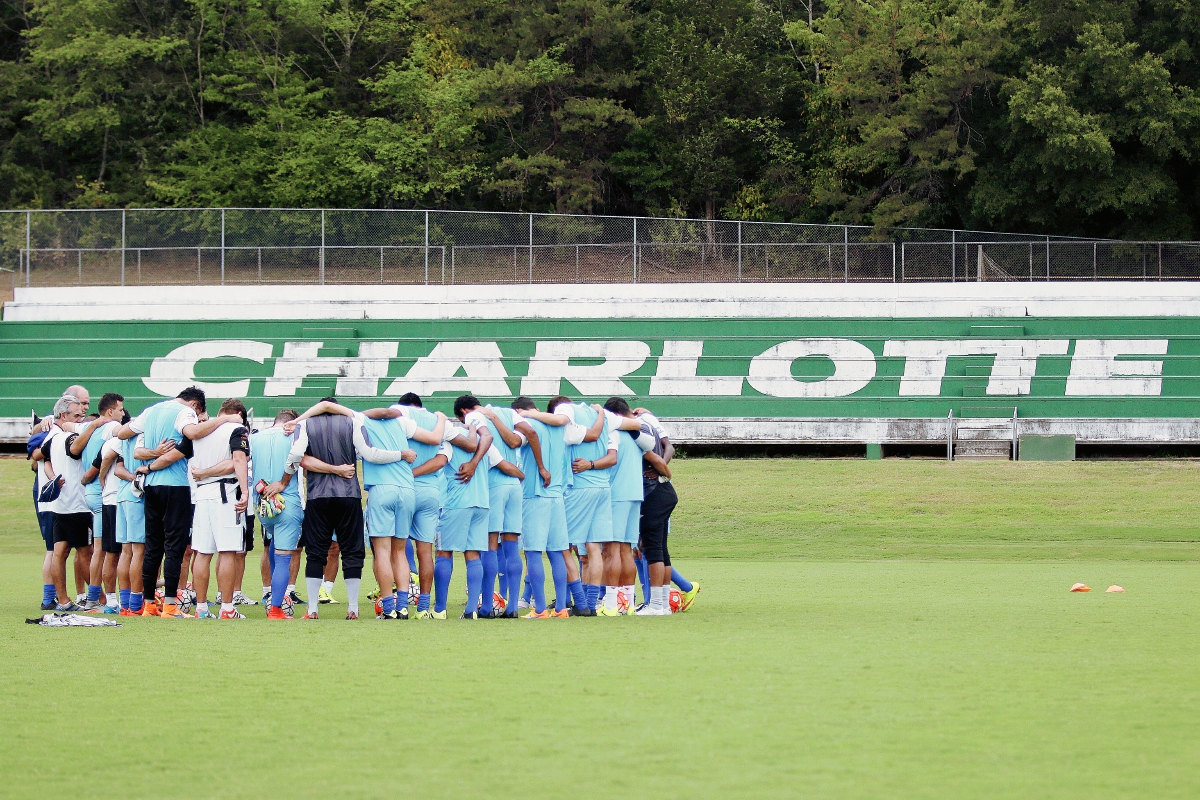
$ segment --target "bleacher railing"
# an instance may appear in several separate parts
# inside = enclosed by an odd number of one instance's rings
[[[871,282],[1107,280],[1200,280],[1200,242],[1096,240],[973,231],[664,218],[415,210],[285,209],[212,208],[0,211],[0,269],[11,272],[14,286],[123,285],[610,283],[731,282]]]

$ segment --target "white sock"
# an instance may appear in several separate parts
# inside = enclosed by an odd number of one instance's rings
[[[262,586],[262,598],[267,598],[271,591],[271,586]]]
[[[606,585],[605,589],[604,602],[605,607],[611,611],[617,611],[617,595],[618,587],[609,585]]]
[[[233,603],[221,603],[221,610],[224,614],[224,612],[231,612],[235,610],[235,607]]]
[[[666,594],[667,590],[665,586],[660,586],[656,587],[652,587],[652,595],[651,606],[657,610],[664,610],[666,606]]]
[[[348,611],[358,613],[358,607],[361,579],[344,579],[347,590],[347,597]]]
[[[307,603],[309,613],[317,613],[319,602],[318,595],[319,589],[322,583],[321,578],[306,578],[306,582],[307,592],[309,596]]]
[[[622,590],[626,596],[629,605],[631,610],[636,609],[634,586],[630,585],[622,586]]]
[[[197,613],[206,613],[208,610],[208,602],[198,602],[196,605]]]
[[[106,605],[111,608],[114,608],[118,606],[119,595],[115,590],[114,592],[108,593],[106,598],[107,602]]]
[[[285,593],[286,597],[290,598],[291,594],[295,591],[296,585],[294,584],[288,584],[286,588]]]
[[[323,580],[320,585],[320,588],[324,590],[326,593],[330,593],[332,591],[334,584],[332,581],[325,581]]]

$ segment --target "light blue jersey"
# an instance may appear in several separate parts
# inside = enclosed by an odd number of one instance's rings
[[[387,464],[375,464],[363,459],[363,485],[369,490],[374,486],[390,485],[412,490],[415,485],[411,466],[408,462],[401,460]],[[386,419],[380,420],[365,418],[365,429],[367,442],[373,447],[398,451],[410,449],[410,441],[406,436],[400,420],[394,419]]]
[[[488,467],[486,457],[480,460],[475,474],[469,482],[464,484],[457,479],[457,469],[472,459],[475,455],[456,446],[451,446],[452,455],[446,466],[441,470],[444,474],[445,487],[443,495],[443,509],[482,508],[489,508],[488,480],[486,474]],[[485,535],[487,522],[485,517],[484,525]]]
[[[132,474],[140,467],[151,462],[135,459],[134,454],[138,440],[137,436],[121,441],[121,456],[125,469]],[[118,503],[132,502],[139,503],[144,503],[144,497],[135,497],[132,491],[132,482],[122,480],[117,499]]]
[[[606,418],[599,438],[595,441],[570,446],[567,459],[568,465],[576,459],[598,461],[607,455],[609,434],[609,424]],[[576,488],[607,488],[610,483],[611,468],[588,470],[575,474],[568,468],[568,474],[571,478],[571,484]],[[585,428],[590,429],[597,419],[597,412],[587,404],[577,403],[573,405],[575,422]]]
[[[519,450],[508,446],[500,436],[494,424],[485,418],[486,424],[494,439],[493,445],[501,455],[502,459],[516,465],[520,465],[520,455]],[[514,476],[504,474],[498,467],[491,467],[488,471],[489,487],[509,485],[517,485],[521,482]],[[509,408],[489,406],[510,430],[515,429],[515,424],[523,419]]]
[[[171,439],[177,443],[181,443],[184,437],[180,431],[176,429],[176,422],[182,411],[191,411],[189,407],[175,400],[165,400],[147,409],[140,416],[144,422],[144,440],[148,448],[154,448],[165,439]],[[174,462],[165,469],[151,472],[146,477],[145,486],[189,486],[187,458]],[[196,416],[192,411],[192,419]]]
[[[82,453],[82,465],[85,471],[92,465],[104,444],[106,432],[109,435],[118,423],[111,421],[103,424],[108,428],[107,432],[103,427],[93,433]],[[102,482],[98,478],[85,486],[85,495],[91,502],[94,498],[98,502],[102,495]],[[87,429],[81,426],[77,431],[82,434]],[[100,420],[88,424],[93,426]]]
[[[437,424],[437,416],[423,408],[394,406],[392,408],[403,408],[410,418],[421,428],[428,431],[433,431]],[[412,466],[420,466],[439,454],[440,445],[423,443],[414,440],[409,442],[409,447],[416,452],[417,456]],[[441,493],[443,488],[443,479],[442,470],[436,470],[431,473],[415,477],[413,480],[416,487],[430,487]]]
[[[251,445],[253,473],[250,482],[252,486],[262,479],[269,484],[282,480],[287,456],[295,440],[295,436],[285,434],[281,425],[260,431],[251,435]],[[288,505],[300,503],[299,480],[293,478],[282,493]],[[259,498],[255,492],[254,501],[258,502]]]
[[[562,497],[571,470],[566,458],[567,447],[563,442],[563,427],[547,425],[536,419],[525,419],[533,428],[539,439],[544,467],[551,473],[551,481],[549,486],[543,485],[531,447],[527,445],[521,451],[521,468],[525,476],[524,485],[524,497]]]
[[[612,496],[614,502],[643,501],[643,485],[642,480],[643,464],[642,451],[629,431],[620,431],[618,435],[618,461],[616,466],[609,471]],[[652,435],[650,428],[646,423],[642,423],[644,432]]]

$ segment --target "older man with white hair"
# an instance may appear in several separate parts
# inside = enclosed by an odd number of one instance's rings
[[[65,429],[82,420],[81,405],[74,397],[63,396],[54,405],[54,425],[40,448],[44,461],[41,467],[46,481],[58,487],[57,496],[40,504],[40,509],[53,513],[53,536],[54,544],[52,574],[57,600],[56,611],[75,611],[80,609],[72,603],[66,587],[65,566],[70,549],[75,549],[84,563],[90,560],[90,531],[92,516],[88,506],[81,478],[83,471],[82,448],[72,448],[78,434]]]

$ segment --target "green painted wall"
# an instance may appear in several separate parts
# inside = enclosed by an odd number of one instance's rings
[[[296,396],[263,397],[264,380],[272,375],[285,342],[322,340],[322,356],[355,356],[361,341],[398,341],[398,354],[378,386],[381,393],[439,342],[477,340],[498,343],[511,395],[517,394],[538,340],[638,340],[650,346],[650,358],[623,379],[637,398],[665,416],[735,417],[939,417],[954,409],[958,416],[980,406],[1018,407],[1021,417],[1200,417],[1200,318],[1161,318],[759,319],[412,321],[70,322],[0,322],[0,416],[25,416],[33,406],[43,412],[68,383],[81,382],[97,397],[101,391],[120,391],[134,410],[160,398],[142,384],[154,360],[189,342],[220,339],[247,339],[272,344],[271,355],[264,363],[228,358],[205,360],[196,364],[196,377],[212,381],[251,380],[247,400],[261,414],[283,407],[301,406],[334,390],[335,376],[308,376]],[[697,375],[747,376],[751,360],[775,344],[805,337],[843,337],[863,344],[876,356],[875,375],[866,386],[848,397],[792,398],[766,396],[744,381],[740,397],[650,396],[649,389],[665,340],[703,340]],[[886,341],[927,339],[979,339],[1070,339],[1066,354],[1039,357],[1027,396],[1010,397],[984,396],[994,358],[989,355],[949,357],[938,397],[900,397],[899,390],[905,359],[883,356]],[[1151,397],[1066,397],[1065,390],[1077,339],[1165,339],[1170,343],[1162,361],[1161,395]],[[826,379],[834,369],[831,360],[817,356],[795,360],[790,373],[801,381]],[[381,402],[371,397],[344,398],[353,405],[367,407]],[[447,410],[453,393],[434,399],[431,405]]]

